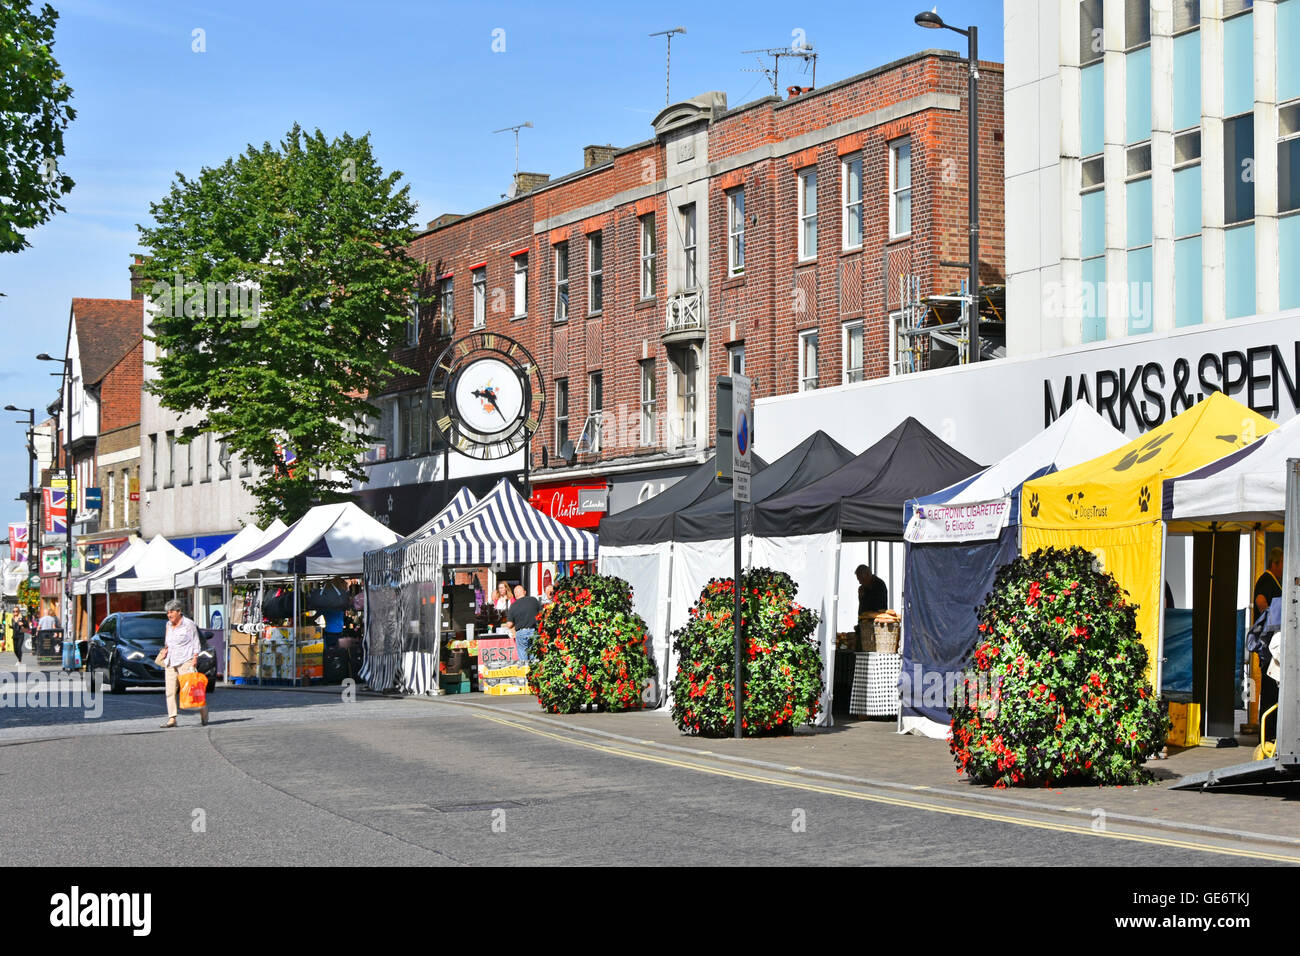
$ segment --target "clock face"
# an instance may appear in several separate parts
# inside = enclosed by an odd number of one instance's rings
[[[426,403],[436,435],[463,455],[483,459],[503,458],[523,448],[539,426],[544,409],[544,389],[537,364],[523,346],[508,337],[477,331],[449,345],[439,357],[430,376]]]

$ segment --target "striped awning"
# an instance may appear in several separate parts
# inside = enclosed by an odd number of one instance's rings
[[[565,525],[531,506],[506,479],[502,479],[491,492],[460,517],[426,539],[409,542],[411,552],[419,552],[421,557],[437,557],[443,565],[546,562],[553,561],[594,560],[597,553],[597,536],[591,533]]]

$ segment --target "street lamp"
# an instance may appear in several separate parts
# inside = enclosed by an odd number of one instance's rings
[[[64,438],[66,475],[65,509],[66,519],[66,545],[65,584],[64,591],[67,601],[63,618],[65,636],[75,633],[69,620],[73,610],[72,581],[74,500],[76,491],[74,475],[74,464],[72,448],[72,392],[71,357],[55,358],[43,352],[36,356],[36,360],[62,363],[63,367],[62,375],[65,385],[64,413],[66,422]]]
[[[969,316],[969,361],[977,363],[980,359],[979,319],[979,282],[978,141],[977,85],[978,81],[978,28],[973,25],[963,29],[945,23],[936,10],[917,14],[914,19],[917,25],[930,29],[949,29],[968,38],[968,170],[969,268],[968,291],[971,308]]]
[[[26,412],[29,416],[28,429],[29,481],[27,492],[23,496],[27,503],[28,533],[27,543],[28,549],[28,573],[30,576],[33,555],[39,553],[33,550],[33,542],[37,539],[39,518],[35,509],[39,507],[34,482],[34,477],[36,453],[34,439],[35,409],[24,409],[11,404],[4,406],[4,410],[14,412]],[[20,419],[16,423],[22,423]]]

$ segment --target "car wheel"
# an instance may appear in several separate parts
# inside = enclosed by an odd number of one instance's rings
[[[119,667],[115,666],[115,662],[111,661],[109,672],[109,688],[111,693],[116,694],[123,694],[127,688]]]

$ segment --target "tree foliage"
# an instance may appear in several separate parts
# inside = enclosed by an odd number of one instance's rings
[[[30,245],[24,233],[48,221],[56,212],[65,211],[58,200],[73,188],[73,180],[58,170],[57,159],[64,155],[63,132],[76,113],[69,103],[72,93],[53,54],[54,30],[59,14],[47,3],[35,14],[29,0],[9,0],[0,6],[0,252],[17,252]]]
[[[226,441],[229,449],[259,467],[250,487],[260,500],[258,519],[296,519],[314,504],[347,499],[352,478],[362,478],[359,457],[368,444],[366,418],[378,414],[365,398],[394,374],[409,371],[391,359],[390,348],[403,331],[419,265],[406,254],[415,210],[398,172],[385,174],[373,157],[368,136],[327,139],[319,130],[309,135],[296,125],[277,147],[267,142],[190,179],[178,173],[167,196],[150,207],[156,226],[138,227],[151,253],[142,271],[153,302],[152,337],[158,346],[157,377],[147,385],[163,406],[177,412],[202,411],[201,423],[184,431],[183,442],[209,431]]]

